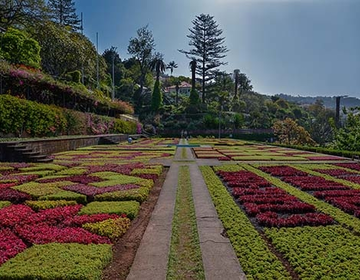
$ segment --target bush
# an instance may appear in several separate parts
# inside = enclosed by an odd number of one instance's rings
[[[50,201],[26,201],[26,205],[27,205],[36,211],[52,208],[61,207],[65,206],[76,205],[77,203],[76,201],[72,201],[60,200]]]
[[[83,225],[83,228],[93,233],[110,238],[111,240],[115,240],[123,235],[127,231],[131,224],[131,223],[130,219],[126,218],[110,219],[108,219],[100,222],[94,223],[87,223]]]
[[[64,134],[88,134],[125,133],[131,134],[136,132],[136,122],[126,121],[119,119],[74,111],[53,106],[46,105],[22,99],[7,94],[5,95],[0,95],[0,132],[7,134],[13,134],[19,137],[24,131],[33,137],[54,136]]]
[[[92,244],[86,245],[73,243],[69,244],[52,243],[44,245],[35,245],[9,260],[0,267],[0,278],[4,280],[23,279],[34,279],[53,280],[57,279],[80,280],[101,280],[102,271],[111,260],[112,256],[112,252],[111,245],[105,244],[98,245]]]
[[[101,213],[112,214],[116,214],[120,215],[122,214],[126,214],[127,218],[134,219],[138,213],[140,206],[139,202],[134,201],[114,202],[99,202],[95,201],[90,203],[86,206],[81,209],[79,213],[79,215],[90,214],[97,214]]]

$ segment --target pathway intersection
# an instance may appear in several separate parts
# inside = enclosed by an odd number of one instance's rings
[[[182,139],[180,143],[185,146],[180,148],[178,147],[173,161],[172,162],[157,203],[138,250],[130,272],[127,278],[128,280],[143,279],[166,279],[173,219],[179,171],[179,166],[189,166],[193,196],[203,264],[205,273],[205,278],[210,280],[221,279],[246,279],[233,249],[228,238],[223,236],[224,229],[221,222],[218,217],[202,175],[199,169],[199,165],[217,165],[219,161],[211,160],[207,162],[195,160],[190,147],[186,147],[188,144],[187,140]],[[182,152],[185,148],[185,154]]]

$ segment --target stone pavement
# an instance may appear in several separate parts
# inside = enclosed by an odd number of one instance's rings
[[[174,160],[172,162],[163,186],[156,206],[154,210],[144,235],[127,279],[129,280],[148,279],[166,279],[167,268],[172,228],[172,220],[174,212],[176,193],[178,181],[179,166],[184,165],[188,165],[190,169],[190,174],[193,191],[193,196],[202,257],[206,280],[207,279],[213,280],[218,279],[246,279],[233,249],[228,238],[224,237],[222,234],[224,230],[221,222],[218,217],[205,183],[199,169],[199,165],[206,165],[206,163],[213,165],[219,165],[218,161],[206,162],[195,160],[190,148],[177,148]],[[182,157],[182,149],[186,149],[186,158]],[[186,139],[180,144],[187,144]]]

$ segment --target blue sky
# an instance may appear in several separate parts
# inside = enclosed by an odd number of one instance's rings
[[[305,96],[323,96],[346,95],[360,97],[360,0],[100,0],[75,0],[77,11],[84,13],[84,32],[94,43],[97,31],[99,35],[99,53],[114,45],[122,58],[128,58],[127,48],[131,37],[135,37],[137,29],[148,24],[156,42],[156,51],[163,53],[167,62],[174,60],[180,67],[174,71],[174,75],[190,76],[188,65],[189,61],[178,49],[189,49],[187,36],[196,15],[203,13],[212,15],[223,31],[226,45],[229,51],[225,60],[228,64],[220,69],[230,72],[237,68],[247,74],[257,92],[270,95],[280,93]]]

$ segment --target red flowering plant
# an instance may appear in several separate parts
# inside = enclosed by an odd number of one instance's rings
[[[14,234],[11,230],[7,228],[2,228],[4,229],[0,229],[0,265],[4,263],[9,259],[15,256],[19,253],[26,249],[26,247],[27,247],[23,241]]]

